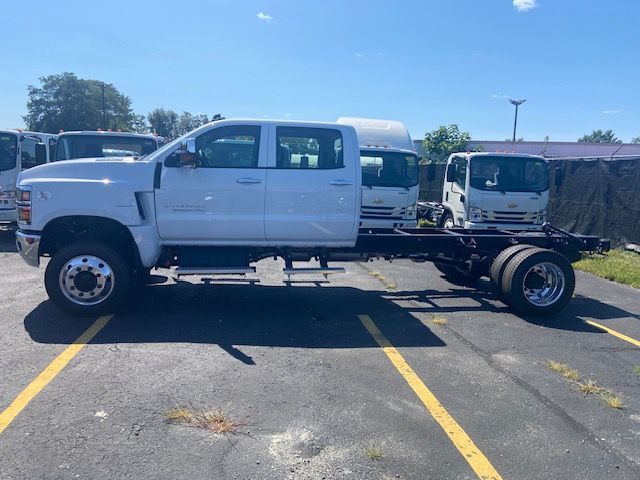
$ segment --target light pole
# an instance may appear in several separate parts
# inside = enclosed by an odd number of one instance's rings
[[[514,144],[516,141],[516,130],[517,126],[518,108],[521,105],[527,100],[525,99],[517,100],[509,99],[509,102],[515,106],[515,116],[514,120],[513,139]]]

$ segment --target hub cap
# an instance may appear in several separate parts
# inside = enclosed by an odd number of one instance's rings
[[[444,223],[444,228],[450,229],[455,227],[454,222],[452,218],[447,218]]]
[[[98,257],[87,255],[75,257],[67,261],[64,265],[59,276],[59,286],[64,295],[72,302],[81,305],[94,305],[102,302],[112,293],[115,281],[112,269],[107,262]]]
[[[565,288],[565,276],[560,267],[554,263],[546,262],[542,262],[531,267],[525,276],[523,283],[523,293],[528,302],[533,305],[542,307],[551,305],[557,302],[561,297]]]

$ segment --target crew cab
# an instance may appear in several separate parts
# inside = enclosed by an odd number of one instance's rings
[[[16,249],[30,266],[39,266],[41,256],[50,257],[45,273],[45,287],[52,302],[65,311],[84,316],[112,311],[123,305],[131,286],[145,282],[151,267],[175,268],[174,275],[223,275],[255,272],[254,262],[275,256],[285,260],[284,274],[335,273],[345,270],[328,266],[332,261],[366,261],[372,257],[391,259],[400,256],[419,262],[432,261],[451,280],[471,283],[481,276],[489,276],[507,303],[528,314],[550,315],[562,309],[573,293],[575,278],[568,259],[578,258],[581,251],[607,251],[609,244],[594,237],[579,237],[546,226],[544,232],[472,231],[461,233],[446,229],[359,229],[362,191],[359,141],[353,126],[331,123],[249,120],[219,120],[199,128],[144,157],[78,159],[51,163],[21,172],[17,191],[18,225]],[[294,263],[318,259],[319,267],[296,267]]]

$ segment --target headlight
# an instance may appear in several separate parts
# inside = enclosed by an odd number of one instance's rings
[[[22,187],[20,185],[18,188],[16,205],[18,217],[18,221],[27,224],[31,224],[31,196],[32,188],[29,186]]]
[[[17,201],[20,202],[31,202],[31,188],[25,187],[20,187],[18,191],[17,197]]]
[[[545,223],[547,214],[547,211],[543,209],[538,212],[536,219],[536,224],[541,224]]]
[[[483,212],[481,208],[477,207],[470,207],[468,212],[469,220],[470,221],[475,223],[482,222],[483,220]]]
[[[412,204],[407,207],[405,211],[404,219],[415,219],[417,210],[416,204]]]

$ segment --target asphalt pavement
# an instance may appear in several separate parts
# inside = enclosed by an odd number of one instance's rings
[[[474,288],[450,284],[429,264],[416,264],[406,260],[345,263],[346,273],[330,277],[306,276],[286,281],[281,262],[262,260],[255,275],[233,281],[199,278],[175,279],[169,270],[158,270],[155,284],[134,293],[127,310],[102,320],[104,325],[83,348],[78,339],[97,320],[72,318],[56,309],[47,299],[43,284],[44,268],[30,268],[15,254],[12,231],[0,228],[0,416],[0,431],[0,479],[123,479],[127,478],[188,479],[462,479],[484,478],[640,479],[640,346],[640,300],[639,291],[578,272],[575,299],[554,319],[521,318],[500,302],[484,279]],[[223,435],[166,420],[166,415],[179,406],[203,412],[216,410],[237,426]],[[619,396],[624,408],[611,408],[602,392],[586,394],[578,389],[589,380]],[[547,368],[547,360],[563,363],[577,372],[577,382]],[[28,397],[21,410],[14,416],[16,404]]]

